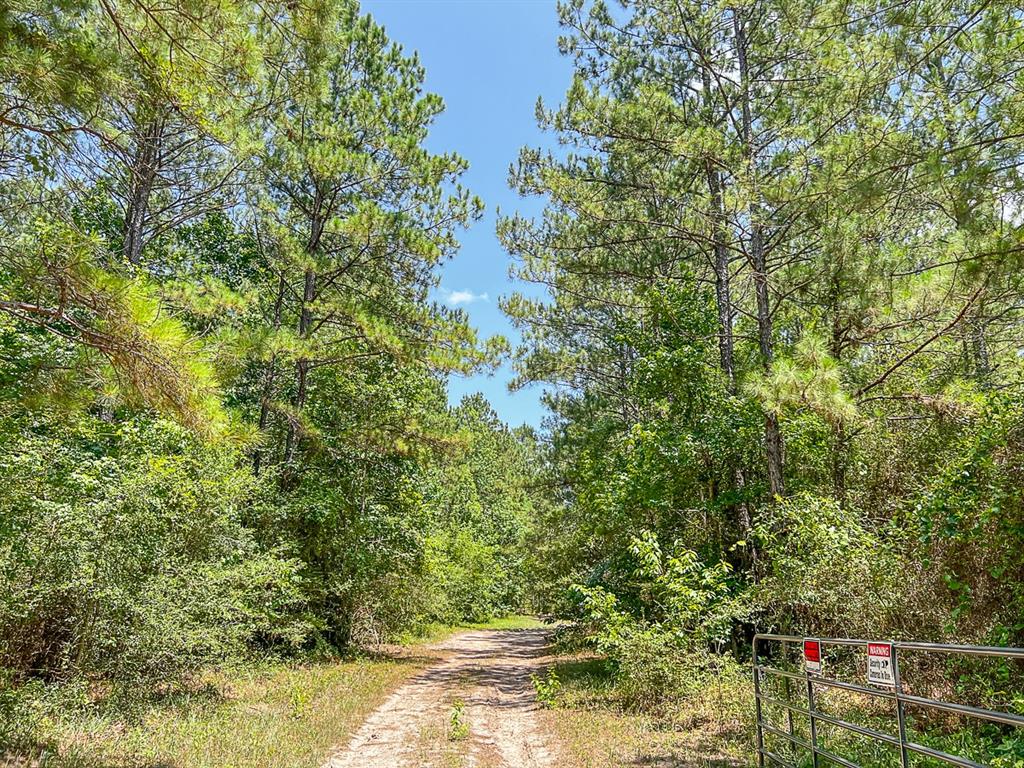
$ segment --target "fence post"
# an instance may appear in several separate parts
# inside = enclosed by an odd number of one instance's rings
[[[762,726],[762,705],[760,687],[760,677],[758,651],[758,640],[755,634],[752,645],[752,662],[755,700],[756,730],[757,758],[759,768],[764,768],[765,764],[764,755],[764,742]]]
[[[907,745],[906,720],[900,671],[897,646],[893,642],[892,648],[894,681],[895,685],[896,703],[900,749],[901,768],[909,768],[910,764]]]
[[[817,735],[817,723],[815,715],[815,701],[812,672],[805,671],[806,678],[809,720],[810,740],[812,756],[812,762],[813,768],[819,768],[819,761]]]

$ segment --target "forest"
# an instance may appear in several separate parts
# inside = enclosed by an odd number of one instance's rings
[[[715,679],[741,680],[754,632],[1024,646],[1024,13],[1014,0],[622,0],[564,0],[549,14],[573,73],[558,104],[537,103],[536,119],[557,149],[524,146],[508,172],[512,189],[544,204],[539,217],[504,211],[497,226],[512,278],[500,304],[520,338],[481,335],[464,311],[437,300],[442,270],[486,205],[464,186],[465,159],[424,146],[445,96],[428,92],[421,61],[352,0],[15,0],[0,9],[0,757],[39,742],[57,700],[138,720],[155,701],[219,668],[344,657],[431,629],[528,612],[558,620],[559,644],[601,657],[623,709],[664,714]],[[543,388],[544,427],[509,427],[481,394],[449,403],[450,377],[492,371],[510,360],[514,388]],[[995,672],[956,670],[957,690],[988,706],[1024,713],[1024,677],[1018,665]],[[985,733],[1006,768],[1024,766],[1024,736]],[[558,694],[558,676],[536,681],[541,699]]]

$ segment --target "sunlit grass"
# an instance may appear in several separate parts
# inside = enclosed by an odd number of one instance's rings
[[[352,732],[397,684],[421,667],[413,660],[360,659],[303,665],[269,665],[256,670],[221,673],[209,676],[193,693],[177,695],[148,709],[136,725],[110,714],[76,715],[53,713],[40,726],[41,746],[27,763],[0,757],[0,765],[36,765],[55,768],[313,768],[323,764],[333,748],[344,746]]]
[[[742,703],[747,691],[733,685],[727,691],[712,686],[701,695],[688,701],[673,718],[660,718],[624,711],[618,701],[609,665],[604,660],[588,657],[563,657],[554,667],[561,684],[554,707],[542,711],[542,718],[560,745],[563,768],[615,768],[620,766],[653,765],[665,768],[695,768],[699,766],[730,768],[754,765],[752,730]]]
[[[540,628],[546,626],[544,622],[537,617],[524,615],[514,615],[510,616],[493,618],[485,622],[475,623],[470,622],[454,625],[435,623],[427,624],[414,633],[407,633],[399,639],[404,644],[409,644],[427,642],[438,642],[460,631],[477,630],[511,630]]]
[[[315,768],[324,763],[332,749],[344,746],[354,731],[397,685],[432,661],[431,656],[402,653],[393,658],[379,653],[357,659],[288,664],[272,663],[210,673],[189,689],[146,706],[136,723],[123,714],[98,708],[90,712],[77,707],[49,706],[37,723],[38,745],[25,755],[0,756],[0,768],[30,766],[42,768]],[[464,630],[511,630],[541,627],[544,623],[531,616],[511,616],[457,626],[431,625],[420,636],[403,638],[406,644],[436,642]]]

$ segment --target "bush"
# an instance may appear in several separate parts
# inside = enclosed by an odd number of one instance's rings
[[[628,708],[639,711],[655,712],[664,709],[665,705],[678,702],[693,692],[696,680],[686,663],[686,655],[671,636],[655,628],[631,632],[621,644],[615,659],[616,667],[617,692],[623,704]]]
[[[745,611],[742,596],[734,594],[727,563],[705,564],[693,551],[677,547],[666,553],[653,535],[646,532],[633,540],[630,550],[633,565],[631,589],[624,599],[603,587],[576,585],[579,624],[592,647],[606,655],[614,667],[617,693],[624,706],[635,710],[660,713],[700,693],[710,678],[720,672],[726,658],[708,649],[721,650],[727,641],[732,624]]]
[[[577,616],[599,649],[610,652],[619,641],[619,634],[634,632],[636,627],[659,626],[663,632],[676,636],[685,647],[702,647],[722,644],[727,641],[733,623],[746,612],[744,594],[734,582],[730,565],[723,561],[707,564],[692,550],[676,545],[665,548],[653,533],[645,531],[631,541],[628,560],[618,565],[619,573],[609,579],[609,588],[599,584],[575,585],[573,589],[577,604]]]
[[[534,687],[538,700],[543,707],[550,708],[554,708],[557,703],[558,696],[562,689],[562,683],[555,668],[551,668],[543,677],[534,673],[531,677],[531,681]]]
[[[498,558],[497,548],[484,543],[465,530],[454,530],[430,537],[427,542],[427,564],[425,576],[427,587],[434,595],[429,604],[433,620],[453,624],[465,621],[484,622],[513,608],[503,600],[507,576]]]
[[[810,495],[799,495],[762,510],[756,534],[766,569],[753,593],[763,624],[788,633],[842,637],[877,637],[893,630],[895,617],[906,611],[908,574],[914,572],[915,565],[902,554],[906,549],[864,523],[859,514],[840,507],[834,500]]]
[[[87,420],[71,430],[8,434],[0,446],[0,485],[9,490],[0,497],[0,663],[12,684],[34,677],[54,681],[101,677],[111,682],[116,696],[132,698],[158,687],[178,683],[206,665],[241,655],[254,645],[301,642],[307,628],[293,610],[299,595],[295,563],[258,547],[240,521],[243,511],[262,492],[248,470],[239,468],[236,454],[225,446],[203,446],[179,427],[165,422],[123,423],[112,436],[100,433],[111,426]]]
[[[34,697],[30,696],[28,691],[13,685],[13,674],[8,670],[0,669],[0,756],[6,748],[18,747],[32,741],[34,736],[34,718],[31,705]]]

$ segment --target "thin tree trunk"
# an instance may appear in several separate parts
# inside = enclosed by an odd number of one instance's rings
[[[294,401],[294,414],[289,423],[285,452],[285,464],[290,465],[293,461],[300,437],[298,423],[307,398],[309,365],[309,361],[304,351],[296,362],[296,393]],[[316,297],[316,286],[317,276],[313,267],[307,267],[304,276],[304,286],[299,318],[298,335],[301,342],[308,341],[312,325],[312,314],[311,305]],[[312,208],[313,212],[310,221],[310,233],[306,251],[312,260],[318,251],[324,224],[322,213],[323,197],[317,187]]]
[[[136,144],[136,156],[131,170],[129,198],[123,234],[125,256],[129,263],[137,265],[141,262],[141,254],[144,242],[144,229],[149,210],[149,203],[160,165],[160,155],[164,126],[162,117],[152,120],[140,129]]]
[[[974,372],[980,387],[987,388],[990,384],[991,364],[986,335],[986,329],[987,325],[984,312],[984,303],[982,299],[970,322],[969,326],[970,332],[970,342]]]
[[[761,210],[758,197],[756,162],[751,112],[750,77],[747,55],[747,43],[744,26],[738,11],[733,9],[734,29],[741,87],[743,145],[752,191],[752,201],[748,208],[750,232],[748,256],[754,280],[757,315],[759,347],[762,365],[766,372],[770,370],[773,357],[772,322],[768,285],[768,277]],[[783,462],[784,445],[777,414],[770,411],[765,414],[765,441],[769,487],[772,496],[784,495]]]
[[[846,479],[850,445],[845,426],[840,420],[832,426],[832,444],[831,449],[833,494],[840,506],[845,506],[847,487]],[[848,329],[843,325],[841,301],[841,277],[845,264],[842,254],[839,254],[832,273],[830,302],[831,302],[832,323],[830,352],[833,359],[838,363],[842,361],[843,341]]]
[[[272,353],[267,369],[260,403],[259,428],[261,433],[265,430],[269,422],[270,404],[276,377],[277,367],[276,353]],[[275,302],[273,316],[273,328],[275,332],[279,330],[281,325],[281,316],[286,286],[283,270],[279,280],[277,296]],[[262,450],[256,449],[253,461],[253,467],[254,475],[259,476],[263,454]]]
[[[712,210],[712,233],[714,260],[716,303],[717,307],[720,366],[726,378],[729,391],[735,394],[736,382],[734,361],[733,310],[731,298],[729,252],[724,239],[724,213],[720,175],[709,158],[706,163],[707,182],[710,194]]]
[[[726,378],[726,386],[730,394],[736,394],[737,388],[734,358],[734,310],[731,295],[729,250],[726,241],[727,221],[723,198],[723,181],[711,157],[705,160],[705,171],[710,201],[710,211],[718,331],[718,341],[721,369]],[[741,537],[746,543],[746,563],[756,573],[759,558],[757,549],[753,541],[753,525],[751,511],[746,501],[740,501],[735,508],[736,521]],[[711,109],[712,84],[709,71],[705,66],[702,70],[702,82],[706,108]],[[733,469],[733,479],[736,490],[742,494],[746,486],[746,476],[742,467],[738,466]]]
[[[726,218],[723,201],[721,177],[714,163],[713,159],[709,157],[705,162],[705,169],[710,200],[712,231],[720,361],[721,369],[726,376],[729,392],[735,393],[736,381],[734,363],[733,308],[731,298],[729,263],[729,253],[725,240]],[[710,110],[712,86],[710,74],[706,67],[702,69],[702,81],[705,104]]]
[[[847,490],[846,476],[847,472],[847,457],[849,446],[844,425],[840,423],[833,428],[832,443],[832,480],[834,497],[840,506],[845,506]]]
[[[734,361],[733,308],[731,297],[729,253],[725,240],[725,216],[722,195],[721,178],[710,159],[705,163],[712,208],[712,236],[713,242],[716,300],[718,323],[720,366],[726,378],[726,384],[730,394],[736,394],[737,386]],[[756,565],[758,557],[752,541],[752,518],[747,503],[742,501],[736,507],[737,521],[741,535],[747,543],[752,565]],[[742,467],[736,467],[734,473],[734,480],[737,491],[742,492],[747,484]],[[706,83],[705,90],[710,89],[710,83]]]
[[[285,455],[285,464],[292,464],[300,437],[298,421],[306,402],[308,387],[309,360],[304,354],[296,361],[296,393],[294,401],[294,415],[289,424]],[[298,335],[301,341],[308,341],[312,317],[310,306],[315,297],[316,274],[312,268],[306,268],[304,279],[304,289],[299,321]]]

